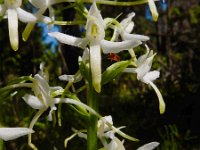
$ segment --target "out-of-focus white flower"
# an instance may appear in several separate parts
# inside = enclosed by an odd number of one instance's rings
[[[157,21],[158,17],[158,13],[154,0],[148,0],[149,7],[152,15],[153,20],[156,21]]]
[[[23,128],[17,127],[19,128],[0,128],[0,139],[3,139],[4,141],[13,140],[22,136],[30,134],[34,132],[32,129],[27,128]]]
[[[159,101],[159,109],[161,114],[163,114],[165,111],[165,104],[162,96],[156,85],[152,82],[159,77],[160,73],[159,71],[150,71],[152,64],[153,59],[155,55],[151,49],[151,52],[146,44],[147,53],[139,57],[136,63],[137,67],[135,68],[127,68],[123,71],[125,72],[136,73],[137,75],[137,79],[147,84],[150,84],[152,86],[156,93],[158,97]]]
[[[97,92],[101,92],[101,48],[104,54],[105,53],[117,53],[123,50],[127,50],[131,48],[135,47],[141,44],[141,42],[140,41],[132,40],[133,39],[120,42],[113,42],[105,40],[104,41],[105,33],[105,24],[100,12],[97,7],[95,2],[94,2],[91,7],[89,11],[87,16],[86,31],[86,37],[84,38],[80,38],[65,34],[57,32],[52,32],[48,34],[53,37],[54,37],[59,41],[62,43],[67,44],[73,46],[79,47],[83,49],[85,49],[88,44],[89,46],[89,53],[90,61],[92,76],[92,81],[94,88]]]
[[[22,0],[4,0],[4,4],[0,5],[0,16],[7,15],[8,20],[9,36],[12,49],[16,51],[17,50],[18,50],[19,41],[18,34],[18,19],[23,22],[35,22],[37,19],[37,17],[30,13],[20,8],[21,4],[22,4]]]
[[[46,23],[48,23],[55,20],[55,15],[54,10],[52,6],[52,5],[57,4],[62,2],[66,2],[66,0],[29,0],[29,1],[32,5],[38,9],[38,10],[35,14],[39,19],[40,17],[42,21]],[[22,37],[25,42],[28,38],[31,32],[34,27],[36,22],[31,22],[33,23],[28,23],[26,27],[23,32]],[[49,12],[49,17],[44,17],[43,15],[48,8]]]

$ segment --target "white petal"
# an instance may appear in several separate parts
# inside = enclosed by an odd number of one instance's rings
[[[87,18],[86,29],[86,36],[90,41],[94,41],[99,42],[104,39],[105,35],[105,30],[104,32],[105,25],[104,21],[100,13],[100,12],[97,7],[95,2],[94,2],[91,7],[88,14]]]
[[[148,84],[149,81],[153,81],[158,78],[159,78],[160,74],[160,72],[158,71],[151,71],[147,73],[146,73],[144,77],[143,78],[144,82]]]
[[[133,31],[134,26],[134,22],[132,20],[127,26],[125,29],[125,32],[130,33]]]
[[[17,50],[18,50],[19,41],[18,34],[18,20],[17,13],[15,9],[8,9],[7,12],[8,16],[8,20],[9,34],[10,41],[12,49],[16,51]]]
[[[91,66],[92,78],[92,82],[95,89],[98,93],[101,91],[101,54],[100,45],[91,45],[90,48],[90,62]]]
[[[125,148],[122,141],[121,141],[117,138],[116,137],[112,140],[111,141],[106,147],[107,150],[125,150]]]
[[[157,147],[160,143],[156,142],[153,142],[146,144],[138,148],[137,150],[152,150]]]
[[[91,6],[89,11],[88,14],[88,15],[93,17],[97,19],[99,23],[103,26],[104,29],[105,26],[104,21],[99,10],[98,9],[95,2],[93,2],[92,6]]]
[[[46,80],[38,74],[37,73],[34,77],[35,80],[37,84],[36,86],[40,86],[38,87],[43,91],[39,91],[42,92],[47,95],[51,94],[50,93],[50,88]]]
[[[137,72],[137,79],[141,81],[143,81],[143,78],[146,74],[147,73],[150,71],[151,67],[148,65],[144,64],[142,65],[136,69],[135,70],[136,74]]]
[[[37,21],[37,17],[34,15],[28,12],[23,10],[24,9],[18,8],[16,8],[18,15],[20,21],[25,22],[36,22]]]
[[[109,131],[111,128],[105,123],[107,122],[111,125],[113,125],[112,116],[108,115],[110,116],[106,116],[99,119],[98,122],[97,127],[98,125],[98,131],[101,131],[99,132],[104,134],[104,132]]]
[[[137,63],[136,61],[137,66],[141,66],[145,61],[147,59],[150,52],[150,50],[148,46],[146,45],[145,44],[146,48],[146,53],[138,58]]]
[[[150,10],[154,21],[157,21],[158,17],[158,14],[156,6],[154,0],[148,0]]]
[[[136,39],[134,40],[146,41],[150,39],[148,36],[141,35],[137,34],[131,34],[124,32],[122,35],[123,39],[125,40]]]
[[[0,139],[3,139],[5,141],[12,140],[20,137],[26,135],[33,133],[34,131],[28,128],[0,128]]]
[[[159,101],[159,106],[160,114],[163,114],[165,111],[165,103],[163,98],[162,95],[157,87],[154,83],[150,81],[149,84],[152,86],[156,93]]]
[[[44,106],[40,100],[35,96],[27,94],[23,97],[22,97],[27,104],[34,109],[41,109],[43,106],[44,108]]]
[[[113,42],[105,40],[103,40],[99,43],[101,43],[101,47],[103,51],[105,54],[110,53],[119,53],[121,51],[126,50],[137,47],[138,46],[143,43],[140,42],[142,41],[136,40],[128,40],[120,42]]]
[[[85,48],[88,43],[88,42],[87,40],[83,38],[79,38],[69,35],[64,34],[59,32],[50,32],[52,33],[48,33],[48,35],[53,37],[56,38],[59,42],[69,45],[78,47],[83,48]]]
[[[131,21],[132,23],[132,18],[136,15],[134,14],[136,13],[132,12],[128,14],[127,18],[123,19],[120,23],[122,27],[126,29],[126,28],[130,23]]]

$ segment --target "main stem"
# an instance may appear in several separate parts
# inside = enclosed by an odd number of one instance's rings
[[[94,115],[90,113],[88,125],[87,132],[87,150],[97,150],[97,118],[98,120],[97,116]],[[96,111],[98,111],[97,98],[97,93],[94,89],[92,83],[92,81],[90,81],[87,88],[87,103],[89,107],[90,107]]]

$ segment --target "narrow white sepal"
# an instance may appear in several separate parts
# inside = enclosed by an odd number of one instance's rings
[[[146,41],[150,39],[148,36],[141,35],[137,34],[131,34],[124,32],[122,35],[123,39],[125,40],[129,40],[133,39],[142,41]]]
[[[23,97],[22,97],[27,104],[34,109],[41,109],[43,106],[44,108],[44,106],[40,100],[35,96],[27,94]]]
[[[28,128],[23,128],[18,127],[14,128],[0,128],[0,139],[3,139],[4,141],[13,140],[22,136],[30,134],[34,132],[33,130]]]
[[[158,146],[159,146],[160,143],[156,142],[152,142],[148,143],[138,148],[137,150],[152,150],[156,148]]]
[[[37,17],[34,15],[28,12],[23,10],[24,9],[18,8],[16,8],[16,9],[18,16],[19,20],[23,22],[36,22],[37,21]]]
[[[101,47],[103,51],[103,53],[107,54],[110,53],[118,53],[124,50],[128,50],[132,48],[134,48],[140,45],[141,43],[142,45],[142,42],[138,40],[128,40],[120,42],[113,42],[105,40],[101,40],[100,45],[101,43]]]
[[[52,32],[47,34],[50,36],[51,36],[55,38],[60,42],[64,44],[65,44],[78,47],[83,48],[85,48],[88,43],[86,39],[85,38],[83,39],[84,38],[79,38],[69,35],[64,34],[59,32]]]
[[[9,35],[11,45],[12,49],[16,51],[17,50],[18,50],[19,41],[18,34],[18,18],[17,13],[15,9],[8,9],[7,11],[8,19]]]

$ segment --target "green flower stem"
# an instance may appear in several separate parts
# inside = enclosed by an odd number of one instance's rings
[[[88,135],[87,133],[87,150],[97,150],[97,123],[98,117],[90,112],[89,121],[87,131]],[[94,89],[92,83],[92,79],[87,86],[88,86],[87,89],[87,103],[89,107],[90,107],[97,112],[98,110],[97,96],[97,92]]]
[[[96,0],[96,3],[108,5],[121,6],[131,6],[144,4],[148,2],[148,0],[137,0],[133,2],[120,2],[105,0]],[[84,0],[86,1],[88,0]]]

